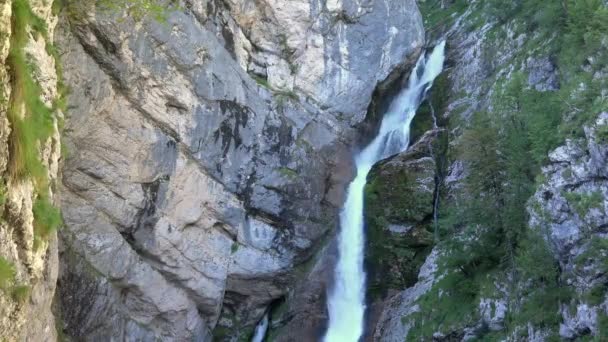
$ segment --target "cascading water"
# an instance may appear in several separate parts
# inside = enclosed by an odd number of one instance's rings
[[[365,308],[365,273],[363,267],[364,246],[363,211],[363,196],[368,174],[374,164],[383,159],[406,150],[409,144],[410,124],[426,93],[430,88],[434,80],[443,70],[445,40],[435,47],[428,57],[422,56],[418,61],[409,79],[408,87],[402,90],[390,105],[389,110],[384,116],[378,134],[370,144],[355,157],[357,172],[355,179],[349,185],[345,204],[340,214],[339,257],[335,272],[335,284],[328,301],[329,325],[324,342],[357,342],[363,333],[363,323]]]
[[[262,342],[265,338],[268,327],[269,321],[269,316],[268,312],[267,312],[262,319],[258,324],[256,327],[253,338],[252,338],[251,342]]]

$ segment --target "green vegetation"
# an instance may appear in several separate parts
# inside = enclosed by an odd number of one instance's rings
[[[419,181],[432,175],[435,170],[433,164],[430,162],[426,164],[422,163],[410,169],[401,168],[383,172],[390,172],[390,177],[375,170],[370,173],[368,183],[365,188],[365,224],[367,232],[366,260],[369,272],[368,281],[368,293],[374,298],[385,297],[390,289],[402,289],[411,286],[416,282],[419,270],[432,248],[433,242],[431,218],[428,214],[433,202],[433,193],[429,191],[420,191]],[[391,224],[402,227],[403,233],[391,232],[389,228]]]
[[[446,27],[452,24],[458,15],[464,12],[468,6],[468,2],[465,0],[455,0],[453,3],[446,6],[447,2],[444,0],[427,0],[423,1],[419,1],[418,4],[420,10],[423,14],[424,20],[424,25],[427,31],[434,31],[441,27]]]
[[[282,90],[273,90],[274,92],[274,97],[276,100],[277,105],[277,109],[279,112],[283,112],[287,103],[287,102],[292,101],[296,102],[300,100],[296,93],[292,91]]]
[[[568,287],[561,285],[559,267],[553,256],[548,249],[541,235],[529,229],[527,235],[518,247],[515,272],[515,276],[522,281],[528,283],[524,288],[515,290],[514,306],[517,310],[509,317],[508,325],[512,327],[523,326],[530,323],[536,327],[557,327],[562,319],[559,310],[560,303],[567,303],[573,295]]]
[[[473,5],[464,25],[478,25],[479,17],[492,18],[498,23],[489,31],[484,54],[498,53],[500,42],[512,31],[526,35],[524,45],[516,50],[512,62],[514,72],[505,73],[491,65],[489,69],[493,72],[485,86],[491,97],[490,112],[476,112],[467,123],[459,123],[463,133],[456,145],[450,146],[449,157],[466,161],[468,172],[463,185],[439,211],[439,242],[445,254],[441,256],[440,266],[445,276],[418,302],[422,311],[404,319],[415,322],[408,340],[426,340],[436,331],[448,334],[477,321],[477,306],[480,298],[506,297],[509,308],[505,331],[484,335],[482,340],[498,340],[528,323],[538,328],[551,328],[555,332],[560,320],[559,304],[568,302],[573,295],[563,283],[559,268],[543,237],[545,227],[528,227],[529,217],[525,206],[542,177],[541,168],[547,161],[548,152],[564,142],[565,138],[582,136],[582,126],[595,120],[599,112],[608,109],[607,97],[600,92],[608,86],[602,74],[608,71],[608,45],[604,37],[608,29],[608,9],[598,0],[568,0],[545,2],[529,0],[504,1],[492,0]],[[542,92],[529,87],[526,74],[517,71],[528,57],[549,56],[559,69],[559,90]],[[428,27],[432,29],[453,21],[453,13],[465,12],[458,1],[446,9],[439,8],[443,1],[427,1],[419,3]],[[563,194],[581,217],[593,208],[601,208],[603,195],[599,193],[580,194],[568,192]],[[580,262],[592,262],[590,258],[608,254],[608,248],[594,239],[594,244]],[[605,296],[605,284],[601,284],[587,291],[586,300],[595,304]],[[608,129],[600,126],[596,132],[599,141],[608,141]],[[508,289],[494,289],[493,280],[507,285]],[[492,64],[496,58],[486,56]]]
[[[62,224],[62,220],[60,211],[52,205],[47,197],[43,195],[39,195],[33,206],[34,222],[34,232],[35,240],[34,242],[35,246],[39,246],[41,241],[48,238],[50,234],[56,230]]]
[[[15,270],[14,265],[3,257],[0,257],[0,290],[4,290],[8,288],[14,281],[16,273]]]
[[[250,74],[250,75],[254,81],[256,81],[257,84],[267,89],[272,90],[272,88],[269,83],[268,80],[259,76],[254,74]]]
[[[18,303],[23,303],[29,298],[30,292],[30,287],[25,285],[15,285],[16,273],[15,266],[9,261],[2,257],[0,257],[0,290],[10,294],[11,298]]]
[[[299,176],[297,172],[296,171],[286,167],[282,167],[278,169],[278,172],[282,175],[291,180],[297,179]]]
[[[589,211],[594,208],[598,209],[602,209],[604,196],[600,191],[596,191],[588,194],[584,193],[564,192],[563,195],[567,200],[569,204],[573,206],[578,215],[583,219]]]
[[[3,179],[0,176],[0,219],[2,218],[2,214],[4,205],[6,200],[6,186]]]
[[[480,112],[474,114],[460,141],[456,155],[467,162],[469,173],[464,181],[464,188],[459,197],[440,213],[440,237],[446,252],[440,263],[449,273],[433,287],[431,294],[421,298],[422,313],[417,316],[414,334],[420,338],[434,331],[448,332],[464,327],[475,320],[477,302],[482,297],[491,297],[496,290],[486,284],[490,274],[507,274],[511,279],[534,284],[518,288],[517,282],[509,282],[508,296],[511,315],[507,320],[507,334],[528,321],[539,327],[556,326],[559,322],[558,307],[571,296],[560,283],[558,268],[543,239],[528,227],[527,201],[534,192],[536,179],[549,151],[561,142],[554,134],[561,123],[556,96],[524,88],[523,75],[514,73],[508,82],[497,83],[493,97],[494,113]],[[438,298],[437,293],[445,294]]]
[[[169,12],[178,8],[173,1],[155,0],[96,0],[96,4],[103,10],[114,12],[125,12],[135,20],[141,20],[146,17],[149,17],[160,22],[165,22]]]
[[[596,136],[600,143],[604,144],[608,143],[608,124],[604,124],[597,127],[595,132]]]
[[[11,291],[11,296],[15,302],[22,304],[26,302],[29,299],[31,290],[29,286],[25,285],[17,285],[19,286],[14,286]]]
[[[54,112],[61,106],[58,102],[56,108],[49,108],[41,99],[42,90],[34,77],[36,73],[36,66],[25,53],[25,49],[30,33],[41,35],[47,42],[47,51],[51,51],[51,55],[56,57],[57,53],[48,41],[45,22],[33,13],[27,0],[15,0],[12,4],[13,11],[11,45],[7,61],[11,71],[11,83],[12,91],[7,114],[12,130],[9,142],[9,175],[17,180],[28,178],[33,180],[38,197],[34,206],[35,230],[35,245],[39,246],[41,241],[48,237],[49,233],[58,227],[61,223],[59,211],[51,205],[48,192],[49,183],[47,170],[40,159],[40,146],[48,140],[55,130],[55,117]]]
[[[12,94],[7,115],[12,127],[12,131],[9,144],[10,150],[10,165],[9,170],[12,176],[16,178],[32,177],[35,181],[38,191],[43,191],[48,187],[47,172],[40,159],[39,145],[50,137],[54,130],[54,116],[52,110],[41,101],[41,89],[33,77],[35,67],[28,59],[24,50],[28,39],[28,26],[35,33],[46,35],[45,23],[33,14],[27,0],[15,0],[13,4],[13,34],[11,38],[11,48],[7,60],[11,70],[11,76]]]

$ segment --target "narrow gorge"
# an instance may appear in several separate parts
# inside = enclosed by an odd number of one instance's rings
[[[0,0],[0,341],[322,341],[326,342],[461,341],[605,341],[608,335],[608,1],[595,0]]]

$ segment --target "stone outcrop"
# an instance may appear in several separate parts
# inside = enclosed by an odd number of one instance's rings
[[[357,134],[356,126],[364,120],[374,89],[392,79],[416,58],[424,42],[422,23],[414,1],[326,2],[298,1],[186,1],[183,9],[169,13],[165,23],[138,21],[123,15],[98,12],[80,3],[65,12],[67,23],[58,34],[67,83],[72,88],[65,138],[68,153],[63,171],[61,200],[65,224],[61,252],[64,262],[59,281],[63,308],[71,308],[78,302],[78,310],[64,310],[64,331],[77,339],[120,339],[123,335],[135,339],[208,340],[213,332],[215,340],[246,338],[271,304],[292,290],[296,279],[305,277],[310,270],[298,272],[336,228],[336,214],[342,203],[344,187],[352,176],[350,147]],[[282,325],[300,321],[299,312],[290,312],[291,320],[283,320]],[[316,287],[324,293],[325,284]]]
[[[387,295],[387,291],[403,289],[412,286],[416,281],[419,269],[430,251],[433,241],[433,227],[434,197],[436,189],[436,165],[433,153],[439,131],[428,131],[411,149],[377,164],[370,173],[365,191],[365,215],[367,234],[366,260],[367,260],[369,291],[373,297],[379,298]]]
[[[608,268],[605,261],[608,251],[607,234],[608,220],[608,138],[608,113],[603,112],[593,125],[585,127],[585,138],[570,140],[550,153],[550,163],[543,168],[544,181],[538,188],[529,205],[530,216],[530,226],[539,231],[548,242],[560,266],[564,280],[575,289],[576,294],[571,303],[565,303],[562,312],[563,321],[558,332],[563,338],[572,339],[591,333],[598,334],[598,317],[600,313],[608,314],[608,298],[606,288],[608,281]]]
[[[57,110],[53,114],[50,136],[36,143],[32,157],[42,161],[44,182],[25,175],[15,175],[12,165],[28,151],[11,148],[20,137],[9,114],[9,106],[25,120],[41,113],[28,113],[15,98],[18,92],[24,92],[22,84],[18,84],[14,62],[9,60],[9,51],[21,50],[13,40],[16,23],[23,25],[19,29],[27,31],[26,41],[22,48],[30,63],[35,66],[28,75],[40,90],[40,100],[44,106],[51,108],[54,101],[59,97],[57,89],[58,78],[55,66],[56,61],[47,48],[53,44],[51,39],[57,19],[52,13],[51,2],[34,0],[27,2],[32,12],[45,26],[46,37],[30,25],[15,19],[15,1],[0,2],[0,340],[15,341],[52,340],[56,339],[55,320],[51,308],[55,292],[58,266],[56,233],[52,232],[42,239],[37,231],[34,211],[41,192],[48,192],[50,203],[55,199],[54,187],[58,174],[58,165],[61,153],[57,118],[62,116]],[[28,97],[34,94],[26,93]]]
[[[374,341],[398,342],[404,340],[412,326],[414,322],[408,319],[409,316],[419,311],[419,306],[415,303],[419,298],[430,290],[432,286],[439,276],[437,262],[438,252],[435,248],[429,255],[421,266],[417,281],[414,286],[408,288],[404,291],[400,292],[389,297],[385,301],[384,308],[379,318],[374,330],[373,337]]]

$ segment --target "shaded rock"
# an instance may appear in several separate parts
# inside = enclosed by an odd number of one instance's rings
[[[415,285],[386,299],[384,309],[374,330],[373,341],[399,342],[404,341],[413,325],[413,321],[407,317],[419,311],[419,307],[416,301],[431,289],[437,278],[438,265],[437,264],[438,252],[435,248],[429,255],[421,266],[418,276],[418,280]]]
[[[365,218],[367,233],[366,265],[368,270],[368,291],[373,301],[378,301],[397,290],[407,288],[415,284],[420,268],[431,249],[433,243],[432,226],[433,201],[435,192],[436,163],[432,155],[432,150],[439,131],[429,131],[414,145],[405,152],[381,162],[375,166],[370,173],[365,191]],[[375,310],[382,311],[381,305]]]

